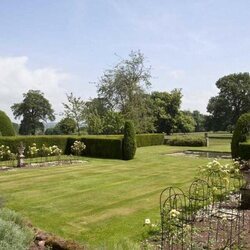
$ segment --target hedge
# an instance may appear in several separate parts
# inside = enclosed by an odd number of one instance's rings
[[[250,113],[247,113],[240,116],[236,124],[232,139],[231,147],[232,157],[233,159],[240,157],[239,144],[239,143],[244,142],[246,142],[247,138],[248,135],[249,137],[250,119]]]
[[[194,146],[192,147],[206,146],[206,141],[204,137],[199,137],[181,136],[178,136],[171,138],[166,141],[166,143],[172,146]]]
[[[250,141],[243,143],[239,143],[239,157],[244,160],[250,160]]]
[[[81,137],[77,139],[80,140],[86,145],[86,149],[83,151],[82,155],[86,156],[104,158],[118,159],[122,159],[122,138],[108,138],[92,137],[94,138],[88,137]],[[71,153],[71,149],[70,148],[76,139],[76,138],[72,137],[74,138],[68,138],[67,142],[67,146],[65,152],[65,154],[69,154]]]
[[[118,159],[123,159],[123,135],[113,136],[83,136],[53,135],[54,136],[46,135],[43,136],[0,136],[0,146],[3,145],[10,147],[11,152],[18,153],[18,147],[22,141],[25,146],[25,153],[26,155],[29,146],[32,146],[33,143],[37,143],[36,144],[39,149],[44,143],[46,146],[50,146],[57,145],[63,152],[63,154],[71,154],[71,146],[75,140],[81,140],[86,145],[86,149],[84,150],[83,155],[93,157],[105,158]],[[136,135],[136,139],[138,147],[141,147],[155,145],[159,145],[163,144],[164,137],[163,134],[140,134]]]
[[[164,134],[162,133],[160,134],[138,134],[136,135],[136,139],[137,147],[141,147],[157,145],[162,145],[164,142]]]
[[[15,131],[10,119],[5,113],[6,112],[4,112],[0,110],[0,135],[5,136],[13,136],[15,135]]]
[[[12,152],[17,153],[17,149],[22,141],[25,146],[25,154],[27,151],[29,145],[30,147],[33,143],[37,143],[37,147],[41,147],[44,143],[46,146],[50,146],[57,145],[63,152],[63,154],[71,154],[71,146],[75,140],[79,140],[83,141],[86,146],[86,149],[83,154],[87,156],[94,157],[109,158],[122,159],[122,138],[104,138],[94,137],[62,136],[18,136],[14,137],[0,137],[0,145],[4,145],[9,146]]]

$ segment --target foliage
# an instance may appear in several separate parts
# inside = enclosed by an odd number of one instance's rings
[[[0,135],[5,136],[14,136],[15,134],[15,132],[12,124],[9,117],[7,116],[5,112],[1,111],[0,112]]]
[[[62,134],[67,134],[65,135],[72,134],[75,132],[76,127],[76,123],[74,119],[68,117],[61,119],[61,120],[56,126],[56,127],[61,133]]]
[[[231,148],[232,156],[234,159],[238,157],[239,157],[240,153],[239,152],[239,144],[240,142],[244,142],[246,141],[248,136],[249,136],[250,130],[250,113],[246,113],[246,114],[241,115],[236,124],[232,139]]]
[[[85,150],[86,146],[83,142],[79,141],[76,140],[71,147],[71,152],[75,155],[80,156],[83,151]]]
[[[191,146],[195,147],[202,146],[206,146],[206,141],[204,137],[190,136],[174,136],[167,140],[167,144],[168,144],[172,146]]]
[[[13,153],[11,151],[9,147],[10,146],[1,145],[0,148],[0,160],[14,160],[16,159],[16,155]]]
[[[136,151],[136,142],[135,131],[134,126],[132,121],[126,121],[124,126],[124,130],[123,147],[123,158],[124,160],[128,160],[133,159]]]
[[[207,131],[206,128],[206,124],[207,116],[203,114],[202,114],[197,110],[196,110],[192,112],[192,115],[195,122],[195,132],[202,132]]]
[[[176,125],[176,120],[178,116],[180,108],[182,95],[181,90],[177,89],[173,89],[170,93],[166,92],[154,92],[151,94],[151,98],[153,103],[154,108],[154,115],[156,119],[155,122],[156,131],[159,133],[163,132],[169,134],[173,131]]]
[[[60,128],[59,130],[58,126],[56,126],[52,128],[47,128],[45,131],[45,135],[60,135],[61,133]]]
[[[250,140],[249,142],[241,143],[239,143],[239,157],[244,160],[250,160]]]
[[[124,124],[124,120],[123,116],[119,113],[118,112],[108,111],[103,118],[103,134],[121,134],[123,129]]]
[[[29,248],[30,243],[31,243],[33,238],[33,234],[32,231],[25,226],[24,222],[20,215],[8,209],[4,208],[0,209],[0,249],[12,249],[25,250]]]
[[[211,121],[213,130],[217,131],[222,130],[232,129],[239,117],[250,110],[250,78],[249,73],[239,73],[237,74],[231,74],[223,77],[219,79],[216,83],[216,85],[220,91],[219,92],[218,96],[212,97],[209,101],[207,108],[207,110],[211,115]]]
[[[136,143],[137,147],[141,147],[157,145],[162,145],[164,142],[164,134],[162,133],[160,134],[137,134],[136,137]]]
[[[187,111],[181,111],[177,117],[176,122],[176,127],[175,132],[179,132],[186,133],[194,132],[195,130],[196,123],[193,117],[191,112]]]
[[[21,122],[19,133],[25,135],[30,135],[30,134],[34,135],[38,133],[43,133],[44,127],[42,121],[46,122],[48,120],[52,121],[55,119],[54,112],[49,101],[45,98],[43,93],[38,90],[29,90],[27,93],[23,94],[24,100],[20,103],[18,103],[14,104],[11,108],[16,119],[21,117],[23,118]]]
[[[144,132],[152,131],[153,127],[153,123],[151,111],[148,104],[149,99],[146,94],[145,89],[151,85],[150,80],[151,76],[150,72],[150,68],[145,66],[145,60],[143,54],[139,52],[134,52],[132,51],[129,56],[129,59],[123,60],[112,69],[105,71],[103,76],[102,76],[98,85],[98,96],[103,102],[106,109],[113,112],[118,112],[122,115],[124,119],[128,119],[133,121],[135,125],[136,131],[141,133]],[[101,115],[98,111],[97,115]]]
[[[85,102],[79,97],[75,97],[72,92],[68,95],[67,93],[67,99],[68,103],[63,103],[65,114],[68,118],[70,118],[74,120],[76,124],[78,135],[80,135],[80,128],[83,123],[85,119]]]
[[[12,125],[14,129],[15,133],[15,135],[18,135],[19,131],[20,125],[17,123],[12,122]]]
[[[33,157],[37,157],[39,153],[39,149],[36,147],[36,143],[34,143],[30,146],[28,146],[28,148],[27,155],[32,158]]]

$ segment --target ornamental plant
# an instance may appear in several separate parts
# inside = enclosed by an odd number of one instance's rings
[[[27,155],[32,158],[33,157],[37,157],[39,152],[39,150],[36,145],[36,143],[33,143],[31,147],[30,145],[28,148]]]
[[[52,156],[60,156],[62,153],[62,151],[58,146],[54,145],[51,147],[49,147],[50,153]]]
[[[124,127],[124,131],[123,148],[123,158],[124,160],[128,160],[133,159],[136,151],[136,137],[134,125],[132,121],[126,121]]]
[[[3,160],[14,160],[16,159],[16,155],[10,151],[10,150],[9,146],[1,145],[0,148],[0,159]]]
[[[47,147],[44,143],[41,148],[39,150],[39,155],[42,157],[46,157],[50,156],[52,152],[50,147]]]
[[[75,155],[80,156],[82,152],[86,149],[86,146],[83,142],[79,141],[76,140],[71,147],[71,151],[73,155]]]

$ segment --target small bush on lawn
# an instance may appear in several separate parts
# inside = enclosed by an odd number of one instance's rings
[[[190,146],[195,147],[202,146],[206,146],[206,141],[204,137],[200,137],[182,136],[178,136],[171,138],[167,141],[167,145],[168,144],[172,146]]]
[[[126,121],[124,126],[124,130],[123,147],[123,158],[124,160],[128,160],[133,159],[136,151],[136,144],[135,129],[132,121]]]
[[[8,209],[4,208],[3,208],[1,209],[0,210],[0,249],[11,249],[26,250],[30,247],[29,246],[33,239],[33,234],[31,230],[25,226],[25,225],[21,217],[16,213]]]

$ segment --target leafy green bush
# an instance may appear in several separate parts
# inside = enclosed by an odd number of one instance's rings
[[[244,160],[250,160],[250,141],[242,143],[239,143],[239,157]]]
[[[136,140],[135,129],[132,121],[126,121],[124,126],[124,130],[123,147],[123,158],[124,160],[128,160],[133,159],[136,151]]]
[[[236,124],[232,139],[231,147],[232,157],[233,159],[240,157],[239,144],[241,142],[246,142],[249,135],[250,129],[250,113],[246,113],[246,114],[241,115]]]
[[[33,238],[33,234],[31,230],[25,225],[23,219],[16,213],[8,209],[4,208],[0,209],[0,249],[12,249],[25,250],[29,248],[30,243],[31,243]]]
[[[195,147],[202,146],[206,146],[206,141],[204,137],[200,137],[182,136],[176,136],[172,138],[171,138],[167,141],[167,145],[168,144],[172,146],[190,146]]]
[[[136,141],[137,147],[142,147],[156,145],[162,145],[164,142],[164,134],[162,133],[160,134],[137,134],[136,137]]]
[[[0,134],[3,136],[15,136],[15,131],[13,126],[9,118],[5,113],[6,112],[0,111]]]

